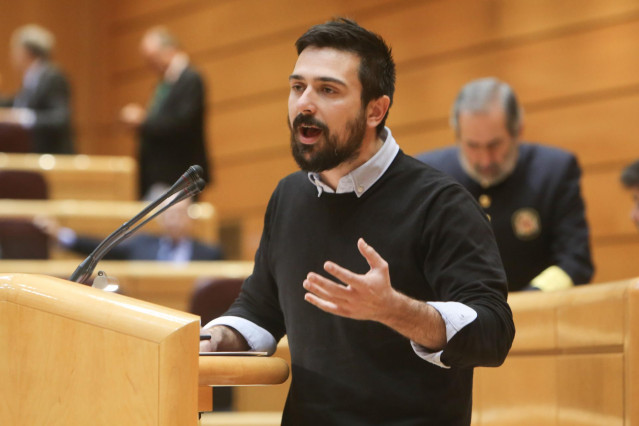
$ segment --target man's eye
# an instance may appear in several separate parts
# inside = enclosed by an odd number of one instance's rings
[[[330,94],[336,93],[335,92],[335,90],[331,87],[323,87],[322,89],[323,93]]]

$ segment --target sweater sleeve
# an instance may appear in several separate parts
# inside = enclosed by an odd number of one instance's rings
[[[448,342],[441,355],[441,361],[446,365],[452,367],[497,366],[503,362],[511,346],[515,331],[511,310],[507,303],[507,288],[505,275],[493,233],[488,221],[477,204],[460,185],[452,184],[433,195],[432,204],[426,214],[423,237],[425,249],[424,275],[440,302],[460,302],[478,313],[476,319],[461,329]]]
[[[267,208],[265,216],[264,227],[259,247],[255,255],[254,270],[244,283],[238,298],[224,315],[240,317],[252,322],[266,330],[278,341],[283,337],[286,331],[283,314],[280,307],[276,283],[271,268],[271,263],[269,257],[270,231],[273,218],[274,220],[279,190],[275,189]]]

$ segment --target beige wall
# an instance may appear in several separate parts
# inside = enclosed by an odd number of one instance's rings
[[[639,121],[634,118],[639,107],[639,77],[636,52],[639,45],[639,1],[635,0],[500,0],[316,0],[303,2],[288,0],[116,0],[102,3],[65,0],[79,9],[78,19],[54,10],[53,2],[29,0],[28,5],[46,5],[47,13],[36,12],[36,6],[10,6],[18,10],[14,16],[49,19],[74,52],[60,52],[60,59],[75,76],[79,125],[84,138],[82,146],[88,153],[135,154],[135,141],[114,123],[118,109],[128,101],[146,102],[155,80],[138,55],[137,44],[146,28],[162,23],[175,32],[207,79],[209,99],[209,142],[215,163],[216,184],[205,196],[219,207],[223,220],[243,224],[244,257],[251,258],[258,242],[266,201],[279,178],[296,169],[288,150],[288,132],[285,121],[288,76],[295,62],[294,41],[307,27],[336,15],[349,15],[367,27],[382,34],[392,46],[398,69],[397,94],[388,121],[402,148],[410,154],[452,143],[453,136],[447,125],[448,109],[460,85],[471,79],[492,74],[509,82],[515,88],[526,110],[525,138],[569,149],[577,153],[584,170],[584,190],[592,231],[598,282],[639,275],[639,265],[632,261],[639,250],[639,237],[628,219],[629,200],[617,183],[620,169],[639,154],[634,135],[639,134]],[[7,19],[0,16],[0,37],[6,36]]]

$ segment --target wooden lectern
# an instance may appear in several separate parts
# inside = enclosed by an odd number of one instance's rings
[[[284,361],[276,358],[230,357],[199,357],[199,317],[172,309],[48,276],[20,274],[0,274],[0,424],[5,425],[78,425],[97,424],[120,425],[196,425],[198,418],[198,386],[220,384],[266,384],[283,382],[288,377],[288,367]]]

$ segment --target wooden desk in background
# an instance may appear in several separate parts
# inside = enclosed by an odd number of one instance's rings
[[[496,368],[476,368],[473,401],[473,425],[634,425],[639,424],[639,301],[639,278],[619,282],[581,286],[568,290],[548,293],[528,292],[509,294],[509,303],[513,311],[516,333],[512,348],[503,366]]]
[[[95,272],[102,270],[109,276],[117,278],[123,293],[127,296],[187,312],[189,302],[196,280],[203,277],[216,278],[245,278],[252,272],[253,262],[243,261],[227,261],[193,262],[181,265],[175,265],[171,263],[150,261],[104,261],[99,263]],[[68,279],[79,264],[77,260],[56,260],[44,261],[22,260],[0,260],[0,273],[21,273],[47,275]]]
[[[56,219],[63,226],[71,228],[79,234],[100,238],[104,238],[143,209],[148,203],[140,201],[97,201],[75,200],[6,200],[0,200],[0,217],[7,218],[32,218],[38,216],[46,216]],[[190,208],[189,213],[195,222],[191,234],[202,242],[217,243],[219,235],[217,213],[215,208],[209,203],[195,203]],[[145,232],[157,234],[161,231],[159,225],[155,219],[143,227],[139,232]]]
[[[35,171],[43,175],[48,185],[50,199],[118,200],[132,201],[137,199],[137,163],[133,158],[122,156],[53,155],[49,154],[16,154],[0,153],[0,169]]]

